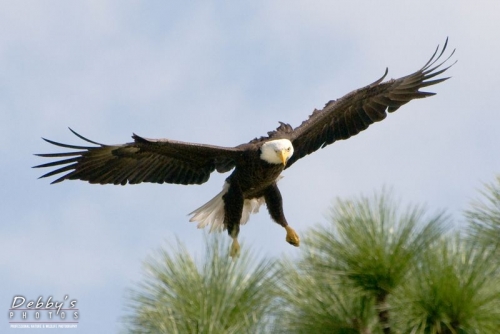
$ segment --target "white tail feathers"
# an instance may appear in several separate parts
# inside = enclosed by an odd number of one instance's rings
[[[189,222],[198,222],[197,228],[203,228],[210,224],[210,228],[209,232],[218,231],[222,231],[225,229],[224,222],[224,202],[222,197],[228,190],[229,184],[225,181],[222,191],[204,205],[190,213],[191,217]],[[261,205],[265,203],[265,199],[262,197],[248,200],[244,200],[244,204],[240,224],[244,224],[250,219],[250,214],[257,213]]]

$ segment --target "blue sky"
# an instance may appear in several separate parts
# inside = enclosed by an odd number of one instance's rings
[[[280,184],[288,222],[300,233],[312,225],[325,222],[329,207],[335,198],[368,194],[387,185],[405,202],[424,204],[432,211],[446,209],[460,225],[461,215],[484,182],[489,182],[500,171],[498,89],[500,85],[500,3],[489,1],[422,1],[410,4],[392,1],[263,1],[221,2],[105,1],[53,1],[13,1],[0,3],[0,144],[2,156],[0,186],[0,266],[0,302],[6,314],[16,294],[35,300],[40,296],[61,300],[65,295],[77,299],[81,317],[77,333],[108,333],[120,331],[120,317],[125,314],[126,291],[142,278],[142,261],[155,250],[178,237],[199,258],[204,235],[186,215],[219,192],[226,175],[214,174],[205,185],[188,187],[175,185],[98,186],[74,181],[49,186],[50,179],[36,180],[42,171],[29,168],[47,161],[32,154],[58,151],[39,137],[77,144],[82,142],[68,131],[68,126],[94,141],[110,144],[129,142],[132,132],[151,138],[165,138],[227,146],[238,145],[275,128],[281,120],[297,126],[317,107],[379,78],[389,66],[389,77],[400,77],[419,69],[448,35],[458,63],[448,72],[452,79],[430,89],[438,94],[434,97],[412,102],[349,141],[338,142],[304,159],[285,172]],[[240,235],[243,243],[269,256],[296,255],[301,251],[286,244],[284,229],[272,222],[264,208],[243,227]],[[0,331],[8,330],[8,318],[4,318]]]

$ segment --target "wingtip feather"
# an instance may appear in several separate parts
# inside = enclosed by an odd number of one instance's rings
[[[79,134],[75,131],[69,127],[67,128],[76,136],[83,140],[96,145],[103,146],[107,146],[105,145],[91,140]]]
[[[386,67],[384,74],[378,79],[369,85],[369,86],[373,86],[377,85],[382,82],[387,75],[388,73],[388,67]]]

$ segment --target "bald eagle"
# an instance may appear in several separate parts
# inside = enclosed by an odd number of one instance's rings
[[[71,130],[78,138],[97,146],[80,146],[64,144],[43,138],[46,142],[75,151],[64,153],[36,154],[42,157],[63,159],[39,165],[33,168],[57,167],[44,175],[43,178],[67,172],[51,183],[56,183],[66,180],[83,180],[93,184],[113,184],[117,185],[136,184],[143,182],[181,184],[185,185],[206,183],[213,171],[223,173],[234,170],[225,181],[222,191],[207,203],[192,212],[190,221],[198,222],[199,229],[209,225],[211,231],[226,229],[233,240],[230,251],[230,257],[238,256],[240,247],[237,239],[241,225],[247,222],[251,213],[256,213],[261,205],[265,203],[272,219],[286,229],[286,242],[299,247],[299,236],[288,224],[283,211],[282,198],[277,185],[281,173],[303,157],[338,140],[343,140],[355,135],[369,127],[373,123],[383,120],[386,116],[411,100],[431,96],[436,93],[419,91],[419,89],[445,81],[449,77],[430,80],[445,71],[454,64],[442,67],[453,55],[454,51],[442,62],[437,63],[446,49],[448,39],[439,53],[439,45],[429,61],[419,70],[407,76],[382,82],[388,73],[387,69],[382,77],[371,84],[352,92],[337,100],[329,101],[322,110],[314,110],[307,120],[295,128],[281,121],[278,128],[267,135],[234,147],[225,147],[176,141],[168,139],[149,139],[133,134],[134,142],[118,145],[106,145],[88,139]]]

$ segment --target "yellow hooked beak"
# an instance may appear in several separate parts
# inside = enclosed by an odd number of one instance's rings
[[[289,152],[286,150],[282,150],[279,152],[280,158],[284,166],[286,166],[287,160],[288,160]]]

